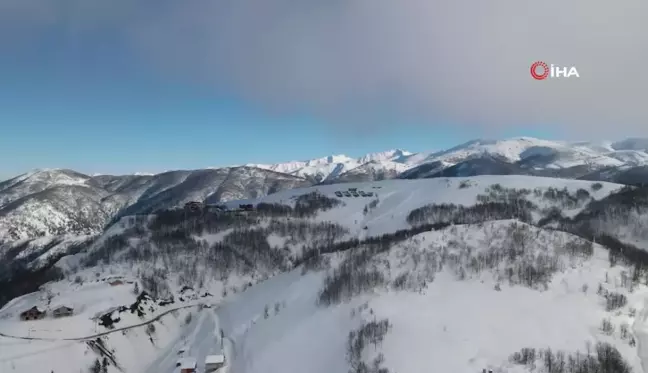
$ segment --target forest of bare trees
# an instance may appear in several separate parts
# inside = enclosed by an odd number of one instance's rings
[[[366,347],[373,345],[376,349],[382,342],[392,326],[387,318],[382,320],[366,322],[359,328],[350,332],[347,341],[347,361],[350,366],[349,373],[389,373],[389,370],[383,366],[384,360],[384,354],[380,354],[368,364],[363,359],[363,352]]]
[[[344,260],[327,275],[319,297],[319,304],[323,306],[340,303],[360,294],[389,285],[395,289],[402,290],[419,291],[433,281],[436,273],[445,269],[452,271],[459,280],[465,280],[486,271],[491,271],[497,281],[542,290],[546,289],[554,274],[565,269],[572,259],[592,257],[593,251],[592,242],[578,238],[565,240],[546,232],[541,236],[537,234],[539,230],[523,223],[514,222],[507,225],[484,224],[485,239],[478,243],[471,243],[464,240],[461,232],[455,232],[447,243],[432,243],[425,247],[422,242],[409,239],[404,236],[400,239],[387,235],[380,241],[359,243],[346,253]],[[407,254],[401,259],[401,265],[407,266],[407,270],[393,278],[386,278],[385,273],[394,272],[399,268],[390,268],[389,272],[378,254],[399,249]],[[539,250],[539,244],[552,249]]]
[[[593,349],[588,345],[585,352],[566,353],[562,351],[554,351],[549,348],[545,349],[525,348],[511,355],[510,359],[514,364],[525,365],[532,369],[535,368],[547,373],[631,373],[631,369],[629,365],[615,347],[605,342],[598,342]]]

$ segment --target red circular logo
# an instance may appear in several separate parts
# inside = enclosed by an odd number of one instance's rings
[[[531,65],[530,70],[531,75],[534,79],[539,80],[543,80],[548,77],[549,73],[549,68],[547,64],[545,62],[541,61],[536,61]],[[542,68],[542,74],[537,72],[538,68]]]

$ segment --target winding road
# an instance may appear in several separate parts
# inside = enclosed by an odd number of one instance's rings
[[[226,358],[226,365],[214,373],[227,373],[229,369],[227,363],[233,356],[234,349],[232,341],[226,337],[221,341],[219,320],[214,308],[204,308],[188,325],[184,326],[180,335],[161,351],[157,358],[143,371],[147,373],[178,373],[181,369],[175,365],[181,357],[192,357],[198,362],[197,373],[205,373],[204,364],[206,356],[213,354],[224,354]],[[50,338],[17,336],[0,333],[2,337],[25,340],[62,341],[79,341],[90,340],[113,333],[144,326],[154,322],[174,311],[199,306],[194,304],[170,309],[145,322],[78,338]],[[187,350],[182,354],[178,353],[183,346]]]

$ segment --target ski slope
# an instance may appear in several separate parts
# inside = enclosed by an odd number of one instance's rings
[[[322,309],[317,307],[315,303],[323,278],[324,273],[308,273],[302,276],[298,269],[274,277],[223,303],[217,310],[222,327],[225,333],[233,342],[235,354],[230,366],[230,372],[242,373],[317,372],[344,372],[349,369],[345,361],[345,343],[348,332],[356,324],[349,318],[348,307],[340,307],[336,309]],[[266,305],[270,308],[268,317],[264,318],[264,309]],[[274,309],[275,304],[280,304],[278,314]]]
[[[459,205],[471,206],[477,203],[477,196],[484,193],[488,187],[499,183],[503,188],[524,189],[533,189],[538,188],[544,191],[549,188],[566,189],[573,193],[580,189],[586,189],[594,199],[600,199],[621,188],[622,185],[602,182],[602,189],[595,191],[591,190],[592,181],[514,175],[506,176],[487,176],[406,180],[388,180],[371,182],[324,185],[283,191],[260,198],[233,202],[226,204],[233,208],[242,203],[256,203],[261,202],[294,205],[294,197],[315,191],[332,198],[338,198],[345,204],[318,214],[315,220],[335,222],[350,229],[354,237],[377,236],[410,227],[406,220],[410,211],[428,204],[436,204],[451,203]],[[366,192],[373,192],[375,197],[336,197],[335,192],[346,190],[353,187]],[[552,207],[550,203],[532,194],[526,198],[543,208]],[[363,210],[373,199],[378,199],[377,206],[364,215]],[[565,216],[574,215],[579,212],[580,208],[562,211]]]

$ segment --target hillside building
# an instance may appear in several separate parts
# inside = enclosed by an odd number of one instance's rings
[[[206,373],[212,372],[217,370],[224,366],[225,360],[225,356],[221,354],[216,354],[218,355],[208,355],[205,360],[205,369]]]
[[[46,311],[36,306],[33,307],[21,313],[20,316],[21,320],[25,321],[30,320],[36,320],[44,318],[46,314]]]
[[[55,308],[52,312],[53,317],[63,317],[72,316],[74,313],[74,309],[71,307],[63,305],[60,306]]]
[[[195,359],[190,358],[186,358],[182,360],[180,367],[180,372],[183,373],[195,373],[196,371],[197,363]]]

